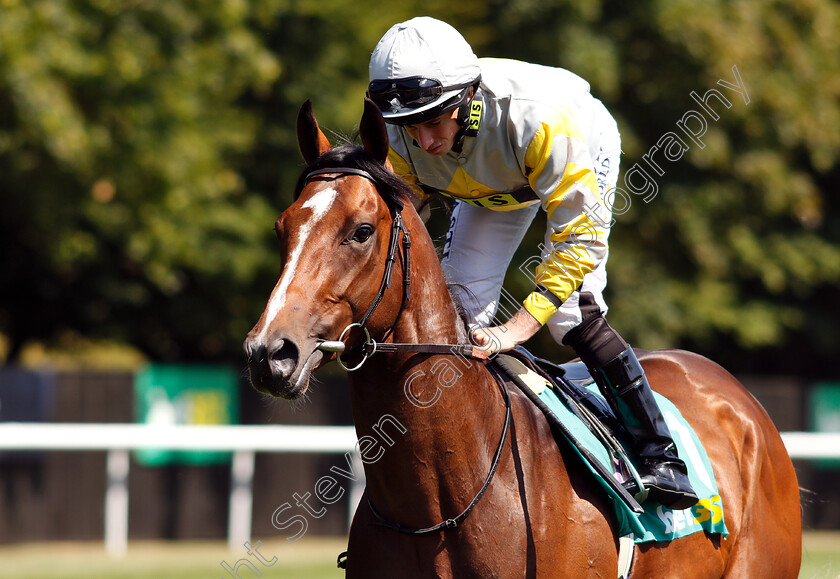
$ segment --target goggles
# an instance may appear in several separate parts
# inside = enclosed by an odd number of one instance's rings
[[[379,79],[371,81],[366,95],[383,111],[387,111],[399,108],[415,109],[433,102],[446,92],[465,88],[471,86],[476,81],[445,87],[436,79],[415,76],[398,79]]]

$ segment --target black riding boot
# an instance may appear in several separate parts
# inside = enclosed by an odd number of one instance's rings
[[[649,492],[648,497],[670,508],[680,510],[694,505],[699,500],[689,481],[685,464],[679,457],[669,429],[655,400],[642,367],[632,349],[629,347],[602,367],[592,369],[593,376],[605,396],[610,402],[631,438],[640,461],[638,469],[642,483]],[[626,486],[631,494],[639,492],[635,481],[629,481]]]

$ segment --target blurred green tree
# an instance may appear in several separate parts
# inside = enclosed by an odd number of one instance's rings
[[[592,93],[604,101],[619,121],[624,151],[611,244],[608,295],[611,322],[635,345],[646,348],[683,347],[699,351],[739,371],[778,370],[816,373],[836,359],[840,313],[840,241],[836,192],[840,189],[840,42],[835,32],[840,24],[840,5],[827,0],[795,4],[772,1],[707,2],[659,1],[641,3],[517,0],[492,2],[486,29],[498,31],[491,41],[476,48],[486,55],[509,56],[570,69],[592,82]],[[668,161],[657,143],[671,132],[686,144],[678,160]],[[508,284],[527,292],[524,276],[512,272]],[[541,335],[540,349],[557,352],[548,335]],[[537,246],[539,227],[525,245]],[[715,88],[726,102],[708,94]],[[743,95],[733,88],[741,80]],[[696,138],[681,130],[681,122]]]
[[[249,286],[271,260],[265,241],[274,212],[264,196],[248,195],[238,164],[253,149],[260,118],[237,104],[246,93],[267,94],[280,74],[281,64],[249,26],[251,15],[246,3],[232,1],[203,5],[189,2],[141,3],[40,0],[0,3],[0,172],[2,257],[0,261],[0,331],[9,339],[11,359],[30,340],[48,340],[68,331],[124,341],[158,357],[211,358],[230,351],[230,335],[243,332],[241,288]]]
[[[293,131],[299,104],[312,98],[321,125],[348,134],[359,120],[370,51],[389,25],[418,14],[432,15],[458,26],[480,56],[503,56],[567,68],[585,77],[618,119],[625,145],[609,269],[610,321],[638,347],[688,347],[738,370],[801,371],[835,359],[840,311],[840,210],[835,193],[840,187],[840,39],[840,7],[830,0],[792,4],[773,0],[636,2],[565,0],[411,1],[389,4],[327,0],[227,0],[209,5],[175,0],[162,4],[100,0],[1,0],[0,5],[0,229],[0,331],[10,341],[12,353],[29,340],[49,340],[67,331],[131,343],[156,358],[212,359],[232,356],[264,305],[280,266],[271,231],[272,219],[291,202],[291,189],[302,166]],[[520,298],[531,288],[515,266],[533,252],[543,232],[538,222],[511,267],[507,287]],[[662,138],[676,134],[686,146],[665,159]],[[544,331],[532,345],[555,358],[561,355]],[[430,227],[436,236],[446,227],[446,211],[438,211]],[[715,88],[730,105],[712,97],[699,104]]]
[[[291,201],[291,190],[301,166],[293,123],[302,101],[312,97],[325,126],[347,134],[357,122],[366,81],[367,55],[380,34],[395,21],[410,17],[415,7],[409,4],[372,11],[370,2],[258,0],[229,0],[208,4],[175,0],[164,3],[122,2],[107,0],[3,0],[0,4],[0,238],[0,346],[6,345],[6,358],[15,360],[25,345],[34,341],[65,344],[75,336],[109,339],[133,345],[153,358],[191,360],[231,359],[262,308],[280,267],[271,226],[276,215]]]

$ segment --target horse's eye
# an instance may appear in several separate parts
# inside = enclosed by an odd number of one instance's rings
[[[355,232],[352,237],[352,240],[361,243],[365,242],[373,235],[374,231],[373,227],[369,225],[361,225]]]

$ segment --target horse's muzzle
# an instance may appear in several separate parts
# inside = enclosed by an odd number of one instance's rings
[[[255,389],[273,396],[289,399],[294,399],[303,394],[308,386],[311,369],[321,358],[321,351],[315,351],[307,359],[306,364],[300,365],[300,348],[290,339],[277,339],[266,343],[249,338],[243,343],[251,382]]]

